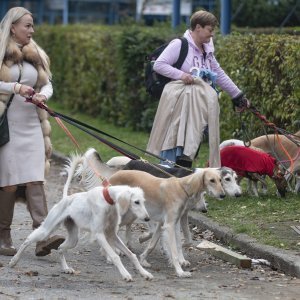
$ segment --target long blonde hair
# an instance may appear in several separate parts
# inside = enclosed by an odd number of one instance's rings
[[[15,23],[26,14],[30,14],[32,17],[32,13],[23,7],[14,7],[9,10],[3,18],[0,24],[0,68],[2,67],[3,61],[7,47],[11,37],[11,27],[13,23]],[[52,76],[50,69],[49,60],[49,59],[47,55],[43,49],[32,39],[31,39],[30,43],[35,47],[41,59],[44,68],[46,72],[49,77],[50,80]]]

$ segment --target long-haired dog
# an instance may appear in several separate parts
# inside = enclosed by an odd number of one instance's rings
[[[147,163],[139,160],[131,160],[124,156],[112,158],[110,161],[111,167],[102,161],[98,152],[94,149],[90,148],[83,155],[76,171],[76,177],[84,178],[83,182],[86,188],[89,189],[100,184],[99,178],[96,173],[98,173],[109,179],[112,175],[118,171],[115,167],[125,170],[139,170],[144,171],[157,177],[168,178],[173,176],[178,177],[184,177],[202,171],[202,168],[194,168],[192,171],[184,168],[170,168],[159,165]],[[191,235],[188,224],[188,213],[189,209],[194,208],[203,212],[207,212],[207,206],[203,191],[198,198],[193,198],[188,201],[187,209],[184,210],[180,222],[184,238],[184,245],[187,246],[192,243]],[[221,182],[226,194],[233,197],[237,197],[241,196],[241,189],[237,182],[237,175],[231,168],[222,167],[214,169],[219,172],[221,177]],[[125,240],[130,248],[131,232],[130,228],[133,218],[127,214],[126,218],[122,219],[121,225],[126,225],[126,231]],[[151,226],[152,230],[140,237],[140,242],[143,242],[151,238],[154,230],[154,226]],[[70,165],[76,164],[76,158],[70,161]],[[152,222],[148,222],[149,226]]]
[[[109,176],[110,169],[104,170],[102,162],[97,157],[95,150],[91,149],[82,157],[82,162],[76,172],[81,176],[83,181],[88,189],[100,184],[99,178],[95,175],[95,171],[101,173],[101,175],[107,177],[111,185],[121,185],[138,186],[142,188],[145,194],[145,204],[151,219],[157,222],[157,226],[149,245],[141,256],[141,263],[147,266],[146,257],[154,248],[161,235],[161,230],[164,229],[170,260],[175,268],[176,272],[179,277],[187,277],[191,276],[191,272],[184,272],[181,266],[186,266],[190,263],[184,259],[182,251],[182,245],[177,225],[187,206],[189,200],[199,198],[201,193],[205,191],[217,198],[225,198],[225,192],[221,183],[221,176],[218,170],[210,168],[205,168],[198,172],[185,177],[179,178],[174,177],[168,178],[159,178],[151,175],[145,172],[132,170],[122,170],[117,172],[113,175]],[[121,224],[131,224],[135,219],[130,213],[129,216],[124,215]]]
[[[144,171],[157,177],[168,178],[173,176],[178,177],[184,177],[190,175],[194,173],[201,172],[202,168],[195,168],[191,170],[184,168],[173,168],[167,167],[160,165],[147,163],[139,160],[130,160],[127,164],[123,166],[123,170],[137,170]],[[205,192],[203,192],[198,199],[193,199],[188,202],[187,208],[182,215],[180,222],[185,242],[184,243],[185,247],[191,245],[192,240],[188,224],[188,211],[194,208],[202,212],[207,212],[207,204],[204,196]],[[237,182],[237,176],[236,172],[231,169],[226,167],[221,168],[215,168],[215,170],[219,172],[221,177],[221,183],[223,187],[226,194],[232,197],[241,197],[241,189]],[[148,233],[150,234],[145,234],[140,238],[140,242],[146,241],[148,239],[152,236],[152,232]]]
[[[66,192],[68,188],[68,183],[66,183],[63,199],[52,208],[41,226],[33,231],[26,239],[8,265],[12,267],[17,263],[25,249],[32,243],[44,240],[63,223],[67,231],[68,235],[64,243],[59,246],[58,250],[60,257],[60,262],[62,269],[65,273],[74,273],[74,269],[68,266],[65,259],[65,254],[69,248],[73,248],[77,245],[78,239],[79,229],[90,233],[93,239],[97,241],[101,247],[105,250],[106,254],[119,270],[123,279],[127,281],[131,281],[132,277],[126,269],[114,249],[117,248],[127,256],[132,262],[136,268],[144,278],[149,279],[153,278],[152,274],[147,271],[142,267],[137,258],[124,244],[118,236],[118,227],[122,216],[129,212],[136,217],[144,221],[149,221],[149,216],[145,206],[145,201],[144,194],[141,188],[135,187],[131,187],[124,185],[120,186],[96,187],[86,192],[78,193],[66,196]]]
[[[130,186],[139,186],[144,190],[146,201],[145,203],[151,219],[157,222],[157,227],[148,246],[140,257],[141,262],[144,266],[148,266],[146,259],[148,255],[155,247],[161,235],[161,230],[165,230],[166,244],[170,260],[175,268],[176,272],[179,277],[187,277],[191,276],[190,272],[184,272],[181,266],[186,266],[190,263],[184,259],[182,251],[182,245],[179,233],[176,227],[190,199],[199,197],[202,192],[206,191],[213,196],[219,198],[225,198],[225,193],[221,183],[221,177],[219,172],[213,169],[205,168],[200,172],[181,178],[171,177],[173,178],[159,178],[142,171],[128,170],[121,170],[114,174],[109,180],[112,185],[126,184]]]

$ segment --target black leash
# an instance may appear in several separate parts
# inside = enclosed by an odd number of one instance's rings
[[[170,164],[176,165],[176,163],[168,160],[160,156],[130,144],[126,142],[107,133],[73,118],[57,112],[51,109],[43,103],[38,103],[40,104],[35,104],[40,108],[46,110],[50,116],[63,120],[68,123],[81,130],[92,136],[101,142],[107,145],[118,152],[134,160],[140,159],[140,157],[129,151],[107,140],[92,132],[91,130],[116,140],[141,152],[149,155],[162,161],[172,163]],[[26,102],[34,103],[32,101],[32,94],[30,97],[26,98]],[[178,167],[184,168],[188,170],[191,170],[189,169],[178,165]]]

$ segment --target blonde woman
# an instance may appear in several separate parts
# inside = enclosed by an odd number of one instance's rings
[[[33,40],[34,27],[32,14],[26,9],[22,7],[14,7],[7,12],[0,24],[0,116],[3,114],[12,95],[12,100],[7,110],[10,139],[8,143],[0,147],[0,255],[15,255],[16,251],[12,244],[10,228],[12,222],[15,200],[20,196],[26,200],[27,207],[33,220],[33,228],[38,228],[47,214],[47,206],[44,188],[45,169],[50,168],[47,159],[51,153],[51,143],[49,137],[51,128],[47,118],[47,113],[37,108],[34,104],[25,102],[25,98],[35,92],[33,99],[34,103],[45,102],[52,96],[53,91],[50,79],[51,75],[48,56]],[[52,249],[56,249],[63,241],[63,237],[55,236],[48,240],[38,243],[36,247],[36,256],[42,256],[49,254]]]

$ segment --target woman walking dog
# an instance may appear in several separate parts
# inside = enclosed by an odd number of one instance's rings
[[[47,119],[47,113],[37,108],[34,104],[45,102],[51,97],[53,93],[48,55],[31,39],[34,32],[32,14],[26,9],[22,7],[14,7],[7,12],[0,24],[0,117],[7,111],[9,134],[9,141],[0,147],[0,255],[15,255],[16,251],[12,244],[10,229],[12,221],[15,202],[18,196],[25,198],[27,206],[33,221],[33,228],[39,227],[47,214],[47,206],[43,184],[45,171],[49,166],[47,159],[51,153],[51,144],[49,136],[51,129],[50,124]],[[36,256],[42,256],[49,254],[52,249],[56,249],[65,240],[57,235],[45,241],[36,244]],[[33,103],[25,103],[25,98],[33,94]],[[0,141],[4,137],[0,135]]]

